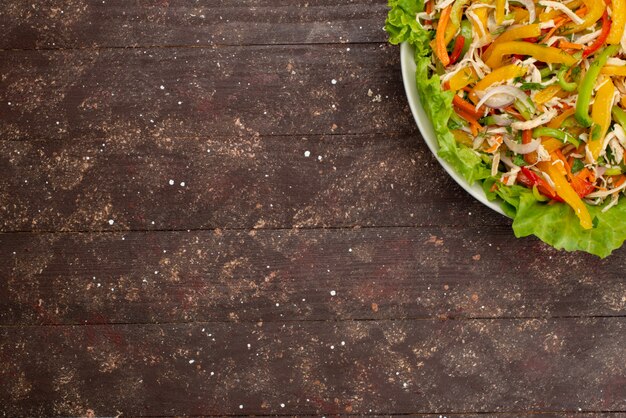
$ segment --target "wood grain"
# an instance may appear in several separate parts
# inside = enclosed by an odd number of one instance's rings
[[[132,141],[136,137],[149,136],[157,140],[239,134],[243,131],[253,134],[278,135],[415,132],[415,125],[408,110],[400,76],[398,49],[384,45],[342,45],[142,49],[124,49],[89,51],[3,51],[0,65],[0,138],[6,140],[102,139],[106,142]]]
[[[558,252],[535,239],[515,240],[507,227],[457,228],[369,228],[353,230],[289,230],[119,233],[99,234],[0,234],[0,322],[6,325],[109,323],[152,323],[190,321],[326,321],[359,319],[604,316],[624,316],[626,312],[626,285],[623,280],[624,251],[603,262],[589,255]]]
[[[0,180],[0,229],[6,231],[170,230],[212,228],[263,228],[318,227],[459,225],[469,222],[475,225],[509,225],[510,221],[480,204],[454,183],[438,164],[418,135],[352,135],[261,137],[244,132],[237,136],[200,138],[164,138],[140,137],[119,141],[0,141],[0,171],[6,174]]]
[[[623,360],[626,318],[596,319],[433,321],[391,321],[230,324],[218,323],[194,324],[0,328],[0,375],[11,384],[0,385],[0,408],[5,415],[79,415],[91,410],[97,415],[129,415],[274,414],[403,413],[436,412],[531,412],[626,411],[626,364]]]
[[[224,45],[375,42],[386,42],[386,34],[382,31],[387,9],[385,0],[352,0],[339,2],[331,0],[239,0],[235,2],[226,0],[111,0],[101,1],[79,0],[39,0],[36,5],[25,1],[8,1],[0,15],[0,28],[3,34],[0,44],[2,49],[135,47],[139,46]]]

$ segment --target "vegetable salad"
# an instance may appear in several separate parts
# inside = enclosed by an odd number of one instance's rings
[[[452,164],[470,182],[481,180],[489,198],[503,198],[505,211],[514,219],[513,227],[517,236],[535,235],[558,248],[587,251],[604,257],[621,245],[626,237],[626,198],[619,199],[626,189],[626,0],[537,0],[389,0],[391,9],[385,26],[392,43],[409,42],[416,49],[417,83],[422,103],[434,126],[440,145],[440,156]]]

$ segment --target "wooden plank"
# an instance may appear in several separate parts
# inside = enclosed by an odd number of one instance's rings
[[[0,139],[104,139],[117,142],[130,141],[142,135],[162,141],[168,138],[247,134],[288,135],[315,134],[415,132],[415,126],[407,106],[399,70],[399,50],[385,45],[361,44],[352,46],[338,45],[193,48],[132,49],[61,51],[4,51],[0,63]]]
[[[385,42],[386,36],[382,29],[387,11],[386,2],[382,0],[352,0],[339,2],[335,0],[241,0],[235,2],[227,0],[114,0],[98,1],[82,0],[64,1],[44,0],[34,3],[15,0],[7,0],[0,15],[0,28],[3,34],[0,44],[1,49],[64,48],[87,48],[146,46],[214,45],[320,43]]]
[[[453,413],[557,411],[561,412],[626,411],[626,368],[625,357],[626,318],[600,318],[594,319],[431,321],[367,321],[287,323],[186,324],[0,328],[0,375],[7,384],[0,385],[0,408],[5,415],[81,415],[92,409],[97,416],[131,415],[320,414]]]
[[[213,228],[265,228],[410,225],[510,225],[510,220],[487,209],[457,186],[438,164],[421,139],[413,135],[354,135],[269,137],[245,136],[176,139],[144,137],[125,141],[0,141],[0,171],[6,174],[0,181],[0,216],[3,231],[159,230]]]
[[[626,314],[626,285],[623,280],[624,250],[603,261],[589,255],[558,252],[535,239],[515,239],[507,227],[454,228],[369,228],[353,230],[287,230],[168,232],[91,234],[0,234],[0,323],[7,325],[105,323],[154,323],[188,321],[247,321],[424,318],[614,316]]]

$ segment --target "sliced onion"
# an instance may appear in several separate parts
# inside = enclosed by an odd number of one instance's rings
[[[493,115],[492,118],[497,126],[510,126],[513,121],[513,119],[507,116],[503,115]]]
[[[482,96],[476,107],[478,109],[484,104],[493,108],[502,108],[510,105],[517,99],[524,101],[528,99],[528,97],[521,89],[511,86],[503,85],[501,86],[497,86],[490,89],[486,92],[476,92],[479,97]]]
[[[526,144],[521,144],[516,142],[509,139],[507,135],[504,135],[503,138],[504,142],[508,148],[512,151],[517,154],[528,154],[537,150],[537,149],[540,144],[540,141],[537,137],[530,142]]]
[[[517,2],[521,4],[528,10],[529,14],[529,24],[531,24],[535,21],[536,17],[536,10],[535,5],[533,0],[514,0]]]

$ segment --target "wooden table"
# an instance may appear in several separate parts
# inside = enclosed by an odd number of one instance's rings
[[[37,2],[6,0],[0,8],[0,171],[0,412],[5,416],[87,415],[91,416],[415,414],[454,417],[624,417],[626,409],[626,251],[620,250],[607,260],[556,251],[534,239],[514,239],[508,220],[477,203],[446,175],[425,146],[408,111],[400,77],[398,48],[387,45],[382,28],[387,8],[382,0],[49,0]]]

